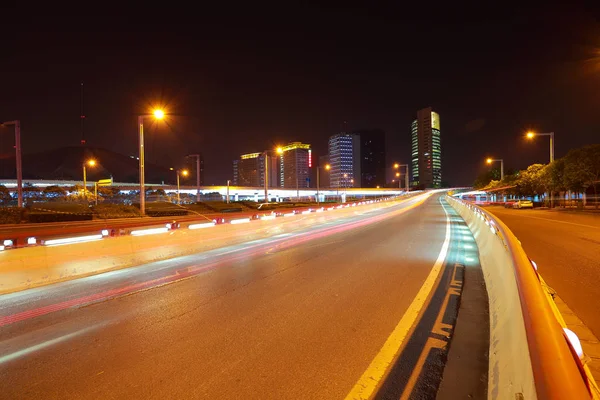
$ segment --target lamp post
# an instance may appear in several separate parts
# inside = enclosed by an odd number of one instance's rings
[[[183,175],[184,177],[188,176],[189,172],[190,171],[184,170],[177,170],[177,204],[179,205],[181,204],[180,197],[180,175]]]
[[[269,161],[268,150],[263,151],[264,163],[264,189],[265,203],[269,203],[268,191],[269,179]],[[283,154],[283,150],[280,146],[276,148],[276,153],[279,154]]]
[[[550,142],[550,162],[551,164],[554,160],[554,132],[542,133],[535,133],[530,131],[526,135],[527,138],[531,140],[532,139],[536,136],[549,136]],[[553,208],[553,190],[550,190],[550,208]]]
[[[22,179],[22,166],[21,145],[20,124],[20,120],[11,121],[0,123],[0,126],[7,125],[5,126],[15,125],[15,141],[16,163],[17,192],[18,207],[23,207],[23,202]]]
[[[86,164],[93,168],[96,164],[96,162],[94,159],[90,159],[82,164],[83,174],[83,195],[87,202],[87,194],[86,196],[87,188]]]
[[[186,156],[187,157],[195,157],[196,159],[196,174],[197,198],[197,202],[200,202],[200,159],[201,155],[199,154],[191,154]]]
[[[486,160],[487,164],[492,164],[492,162],[500,162],[501,166],[501,180],[503,180],[504,176],[503,159],[495,159],[489,158]]]
[[[550,162],[551,164],[554,160],[554,132],[544,133],[536,133],[529,131],[526,135],[527,139],[532,139],[536,136],[549,136],[550,138]]]
[[[394,163],[393,168],[397,170],[402,167],[406,167],[405,180],[405,184],[406,192],[410,191],[409,190],[409,166],[408,164],[404,164]],[[401,188],[401,181],[402,180],[398,179],[398,186],[400,190]],[[400,177],[400,171],[396,172],[396,177]]]
[[[319,199],[320,193],[320,187],[319,189],[320,183],[320,169],[322,168],[321,166],[317,166],[317,204],[321,203],[320,202],[320,197]],[[325,170],[329,171],[331,167],[329,164],[327,164],[324,166]]]
[[[151,116],[158,120],[163,119],[165,115],[163,110],[157,109],[151,114],[138,115],[139,142],[139,170],[140,192],[140,212],[142,216],[145,216],[145,175],[144,150],[144,144],[143,125],[144,119],[145,119]]]

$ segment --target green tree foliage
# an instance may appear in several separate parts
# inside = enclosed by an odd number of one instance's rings
[[[12,200],[9,189],[4,186],[5,185],[0,185],[0,205],[4,206],[8,206]]]
[[[481,173],[476,179],[473,185],[475,189],[480,189],[485,187],[489,185],[491,181],[496,180],[500,180],[500,168],[492,168]]]
[[[541,164],[533,164],[520,174],[517,183],[518,190],[519,194],[526,196],[527,195],[540,195],[546,192],[546,186],[542,178],[545,165]]]
[[[576,149],[571,150],[565,157],[564,181],[568,189],[579,192],[584,191],[590,186],[594,187],[594,191],[597,195],[596,185],[600,179],[600,144],[595,144]]]
[[[44,189],[42,193],[43,197],[47,199],[50,199],[61,200],[66,198],[67,194],[66,190],[62,187],[53,185],[54,186],[49,186],[45,188]]]
[[[592,187],[596,198],[598,194],[598,186],[600,186],[600,144],[594,144],[571,150],[566,156],[546,165],[540,164],[533,164],[525,170],[506,174],[503,180],[499,181],[493,169],[479,175],[474,183],[474,188],[490,190],[501,187],[515,187],[504,190],[504,193],[525,196],[541,195],[550,192],[572,191],[581,193]]]

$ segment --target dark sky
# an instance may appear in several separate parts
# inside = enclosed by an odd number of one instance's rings
[[[505,168],[523,168],[533,162],[547,162],[547,138],[526,144],[521,136],[528,128],[556,132],[556,157],[564,155],[570,148],[600,141],[600,19],[596,8],[572,5],[533,7],[500,5],[495,8],[482,2],[480,8],[434,7],[431,2],[355,7],[348,1],[343,8],[325,7],[315,2],[289,2],[270,7],[260,2],[243,7],[231,2],[221,9],[207,8],[201,2],[189,4],[191,8],[148,6],[138,13],[125,10],[89,10],[78,16],[69,13],[3,9],[0,13],[17,17],[3,19],[0,36],[0,120],[22,120],[23,150],[30,153],[61,146],[80,144],[80,80],[85,82],[86,139],[89,145],[103,147],[126,154],[137,154],[136,116],[156,104],[164,104],[171,114],[167,123],[146,127],[148,160],[168,166],[181,166],[185,153],[204,152],[207,184],[221,184],[231,176],[231,161],[242,153],[260,151],[291,140],[311,143],[319,155],[326,152],[327,137],[338,132],[346,120],[350,129],[379,128],[386,130],[388,161],[408,162],[411,124],[419,108],[431,106],[441,115],[443,166],[443,179],[454,185],[468,185],[483,168],[486,155],[505,159]],[[10,151],[10,137],[1,130],[0,147],[3,153]]]

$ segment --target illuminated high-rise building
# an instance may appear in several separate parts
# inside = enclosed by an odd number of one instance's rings
[[[412,173],[411,184],[414,187],[429,188],[436,188],[441,187],[441,176],[442,172],[441,165],[441,145],[440,118],[438,113],[432,111],[431,107],[422,109],[417,112],[417,119],[412,122],[411,129],[411,163]]]
[[[261,152],[240,155],[240,159],[233,161],[233,185],[239,186],[258,187],[263,187],[265,180],[265,154]],[[269,153],[267,159],[268,161],[269,187],[275,187],[279,186],[278,177],[279,173],[278,166],[278,157],[274,154]]]
[[[329,173],[330,183],[330,187],[334,188],[361,187],[361,156],[360,135],[347,133],[343,132],[329,137],[329,163],[331,167]]]
[[[294,142],[282,147],[282,151],[279,164],[280,170],[280,186],[284,188],[308,188],[311,186],[310,177],[310,171],[312,167],[312,151],[309,144],[305,144],[300,142]]]

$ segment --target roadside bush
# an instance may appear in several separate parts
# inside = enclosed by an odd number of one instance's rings
[[[20,223],[23,217],[24,209],[16,207],[4,207],[0,209],[0,224],[16,224]]]
[[[33,223],[63,222],[78,221],[85,221],[92,220],[93,216],[91,213],[87,214],[68,214],[56,213],[34,212],[30,212],[25,215],[27,221]]]
[[[153,217],[176,216],[183,216],[188,215],[188,211],[184,209],[159,209],[155,210],[147,210],[146,213],[148,216]]]
[[[92,208],[95,215],[99,218],[105,219],[118,218],[130,218],[139,217],[140,213],[139,208],[132,206],[125,205],[119,204],[114,204],[106,203],[104,204],[100,204]]]

